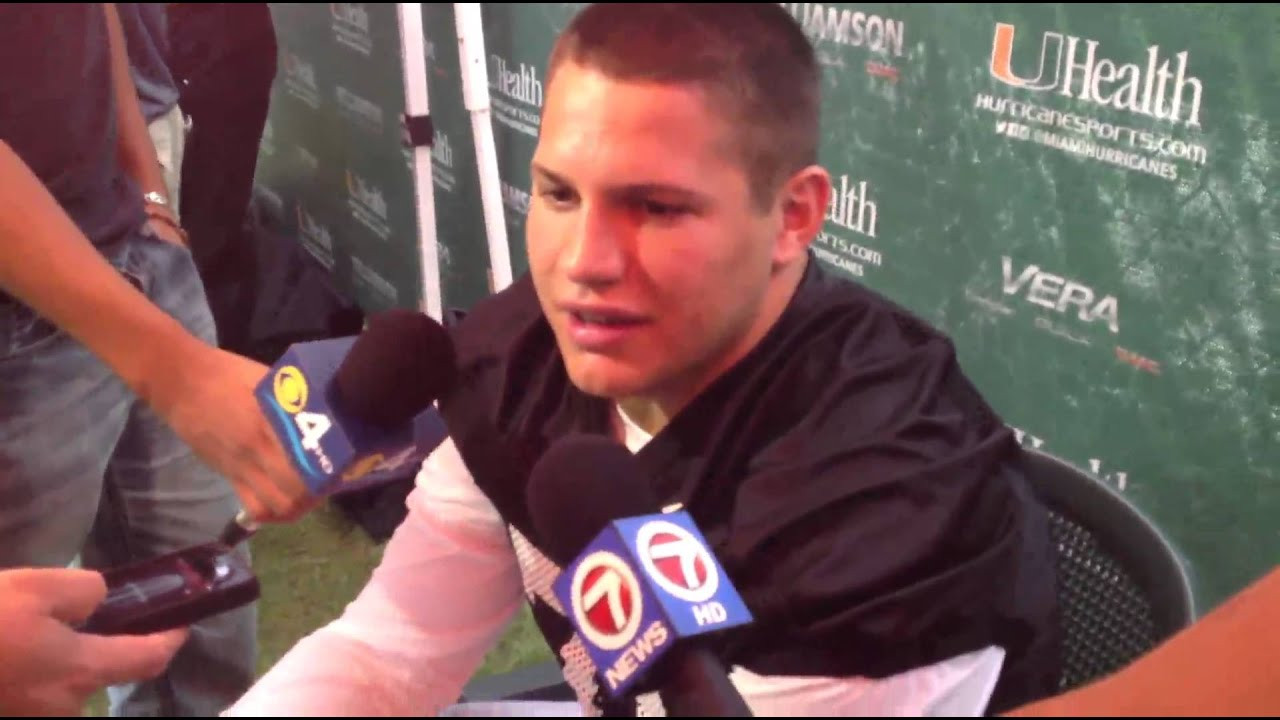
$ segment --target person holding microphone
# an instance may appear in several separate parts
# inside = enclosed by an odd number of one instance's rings
[[[94,599],[94,587],[30,579],[21,568],[68,567],[79,553],[86,567],[107,569],[211,541],[242,506],[257,522],[290,522],[315,505],[254,398],[253,389],[267,371],[264,365],[217,348],[214,320],[139,106],[119,16],[113,4],[20,5],[0,5],[0,324],[0,566],[33,583],[6,610],[29,619],[78,611]],[[109,687],[112,715],[209,715],[233,700],[253,681],[256,668],[256,609],[250,605],[199,622],[157,679]],[[46,633],[30,641],[53,643],[54,652],[32,654],[23,663],[68,661],[73,637],[44,622]],[[176,636],[151,640],[155,660]],[[43,607],[27,605],[42,587],[52,593]],[[101,672],[86,677],[116,680],[131,672]],[[1,616],[8,627],[25,627]]]

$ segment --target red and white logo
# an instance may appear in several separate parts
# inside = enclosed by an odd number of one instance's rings
[[[717,592],[719,579],[714,560],[710,553],[696,537],[683,527],[665,520],[654,520],[642,525],[637,534],[636,544],[637,552],[646,573],[668,593],[684,601],[694,603],[706,602]]]
[[[634,637],[639,629],[643,608],[643,598],[637,578],[629,566],[615,554],[605,551],[598,551],[585,558],[578,566],[573,577],[570,592],[575,620],[586,639],[594,645],[606,650],[617,650],[627,645]]]

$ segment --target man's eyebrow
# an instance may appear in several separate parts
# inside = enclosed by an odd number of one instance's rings
[[[534,175],[539,175],[556,184],[567,185],[571,184],[566,179],[559,175],[536,163],[532,163],[532,171]]]
[[[704,199],[706,194],[694,189],[684,186],[660,183],[633,183],[635,184],[619,185],[610,189],[617,194],[627,196],[641,196],[656,195],[679,196],[691,199]]]
[[[612,186],[608,189],[612,194],[624,196],[643,196],[653,194],[677,195],[693,200],[706,200],[707,196],[702,192],[691,188],[675,185],[660,183],[636,183]],[[535,176],[540,176],[553,184],[571,186],[571,182],[562,176],[534,162],[531,169]]]

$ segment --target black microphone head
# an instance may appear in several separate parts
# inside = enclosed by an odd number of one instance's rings
[[[334,401],[348,415],[376,426],[389,429],[403,425],[424,410],[455,382],[457,371],[454,348],[447,331],[431,317],[413,310],[393,309],[371,316],[365,330],[357,337],[334,376]]]
[[[617,519],[660,512],[660,504],[648,481],[642,474],[632,453],[612,438],[595,435],[578,435],[568,437],[551,446],[533,468],[526,492],[532,523],[551,560],[566,567],[607,524]]]

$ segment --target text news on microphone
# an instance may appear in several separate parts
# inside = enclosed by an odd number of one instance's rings
[[[583,714],[667,714],[668,683],[688,676],[648,665],[649,651],[676,637],[701,649],[701,675],[759,715],[983,715],[1049,696],[1057,689],[1059,645],[1055,571],[1045,512],[1015,468],[1018,446],[1012,432],[967,378],[948,336],[884,296],[817,263],[811,247],[832,201],[831,174],[815,163],[822,91],[813,48],[792,16],[775,4],[737,4],[727,25],[723,9],[712,5],[595,4],[580,11],[561,34],[549,62],[526,229],[528,272],[473,306],[449,333],[458,373],[437,404],[449,435],[423,462],[401,523],[368,583],[338,618],[297,643],[227,714],[432,714],[451,710],[478,665],[519,610],[527,606],[564,673],[563,698]],[[706,547],[682,591],[657,594],[654,574],[632,587],[649,598],[700,597],[713,563],[751,619],[697,636],[675,626],[674,604],[664,605],[661,628],[609,589],[620,575],[646,567],[635,524],[604,540],[626,564],[600,565],[582,583],[601,592],[576,595],[595,618],[591,637],[556,588],[583,548],[562,549],[531,506],[530,477],[549,452],[581,434],[624,446],[657,505],[631,517],[676,513],[681,531]],[[568,525],[591,496],[563,489],[553,503]],[[585,464],[582,477],[622,493],[607,470]],[[734,611],[695,602],[706,624]],[[632,664],[658,674],[621,685]]]

